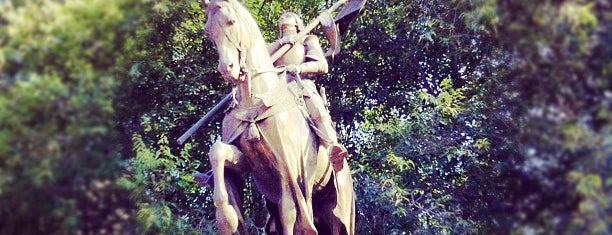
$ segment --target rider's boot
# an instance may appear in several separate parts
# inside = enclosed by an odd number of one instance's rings
[[[333,129],[331,118],[321,118],[320,121],[314,121],[317,127],[321,133],[322,137],[320,138],[323,145],[327,150],[328,155],[331,163],[333,167],[336,172],[342,170],[343,166],[343,160],[348,156],[348,152],[345,147],[338,142],[337,138],[337,134],[334,128]]]

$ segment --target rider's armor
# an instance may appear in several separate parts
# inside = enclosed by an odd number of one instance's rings
[[[308,35],[302,38],[295,39],[292,48],[288,51],[274,63],[275,67],[287,67],[291,65],[298,66],[300,72],[299,76],[301,80],[300,84],[306,107],[309,115],[316,127],[316,131],[323,145],[328,149],[330,157],[336,163],[334,168],[338,168],[338,159],[340,159],[340,169],[342,158],[346,157],[347,153],[345,148],[338,144],[337,135],[332,123],[331,117],[312,79],[318,74],[324,73],[328,73],[328,65],[320,45],[317,37],[313,35]],[[292,13],[284,13],[291,14],[296,19],[297,25],[294,25],[299,33],[302,27],[298,16]],[[275,51],[282,45],[277,42],[270,45],[270,50]],[[295,75],[288,73],[288,82],[294,82],[296,79]],[[279,27],[282,35],[282,26],[279,22]]]

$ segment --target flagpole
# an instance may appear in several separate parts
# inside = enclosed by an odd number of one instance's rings
[[[183,134],[179,137],[177,141],[179,144],[183,144],[187,139],[188,138],[211,118],[215,114],[220,110],[226,106],[228,104],[229,104],[232,99],[233,98],[231,93],[229,94],[228,94],[216,105],[203,117],[200,119],[190,128]]]

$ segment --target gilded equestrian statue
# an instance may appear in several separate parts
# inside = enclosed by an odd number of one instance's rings
[[[216,209],[216,224],[222,234],[247,234],[241,210],[242,177],[251,176],[256,186],[264,195],[269,215],[265,231],[270,234],[354,234],[355,218],[355,199],[352,179],[346,159],[342,159],[343,166],[336,173],[330,162],[327,150],[314,132],[301,96],[296,96],[296,91],[284,72],[275,67],[268,51],[268,47],[252,15],[236,0],[201,0],[206,16],[205,34],[214,43],[219,54],[218,68],[224,79],[235,86],[233,94],[235,101],[223,119],[221,140],[213,144],[209,153],[214,185],[213,198]]]

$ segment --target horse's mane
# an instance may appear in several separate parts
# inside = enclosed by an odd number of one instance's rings
[[[242,44],[248,48],[252,47],[254,42],[258,40],[264,43],[262,44],[265,45],[265,41],[259,27],[257,23],[250,13],[241,3],[236,0],[229,0],[232,4],[239,22],[241,22],[240,27],[242,27],[241,31],[250,37],[242,37]]]

